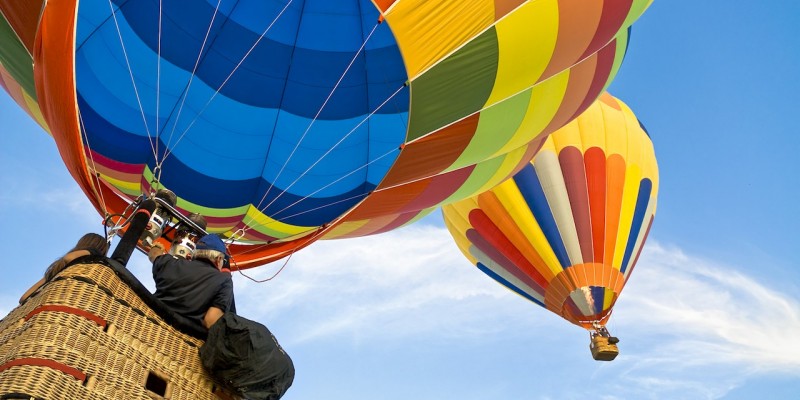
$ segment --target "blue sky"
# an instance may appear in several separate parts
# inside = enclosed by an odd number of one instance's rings
[[[800,135],[794,120],[798,104],[800,60],[800,8],[795,1],[754,2],[657,0],[634,26],[628,56],[609,92],[627,103],[645,124],[654,141],[660,169],[660,195],[657,216],[642,257],[615,310],[609,328],[622,339],[619,358],[609,364],[591,360],[586,333],[504,289],[470,266],[454,246],[438,214],[388,234],[356,240],[320,242],[295,255],[277,279],[258,285],[238,276],[235,282],[240,312],[269,326],[295,361],[298,377],[284,399],[575,399],[590,396],[603,399],[706,399],[795,398],[800,391],[800,239],[800,213],[797,209]],[[85,231],[101,232],[100,219],[66,172],[51,140],[3,93],[0,102],[0,221],[6,230],[0,245],[6,275],[0,282],[0,315],[15,307],[19,295]],[[152,288],[147,260],[138,254],[130,268]],[[247,273],[266,278],[282,266],[282,262]]]

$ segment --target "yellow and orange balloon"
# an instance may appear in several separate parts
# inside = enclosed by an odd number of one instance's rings
[[[606,323],[617,300],[636,263],[655,216],[658,190],[658,169],[652,142],[647,132],[627,105],[605,92],[596,102],[577,118],[551,135],[531,163],[513,177],[485,193],[442,207],[446,225],[463,253],[480,270],[518,294],[575,324],[589,329]]]

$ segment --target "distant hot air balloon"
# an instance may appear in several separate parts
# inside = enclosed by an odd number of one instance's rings
[[[652,141],[631,110],[624,103],[604,93],[594,104],[576,119],[551,135],[533,161],[511,179],[482,194],[442,207],[446,224],[464,255],[483,272],[520,295],[577,325],[608,335],[604,327],[618,298],[635,265],[654,218],[658,188],[658,172]]]
[[[494,186],[524,166],[547,135],[582,112],[611,81],[624,57],[630,27],[652,0],[578,2],[561,0],[513,1],[477,0],[303,0],[291,1],[236,0],[176,1],[72,0],[49,1],[31,0],[0,3],[0,80],[15,100],[52,134],[69,171],[101,214],[120,214],[134,198],[165,187],[176,194],[178,210],[204,216],[209,230],[237,239],[231,250],[239,268],[256,266],[284,256],[316,239],[359,236],[386,231],[411,221],[440,204],[469,196]]]

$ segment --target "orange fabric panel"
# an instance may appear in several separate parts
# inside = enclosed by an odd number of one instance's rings
[[[495,21],[500,19],[518,7],[526,1],[524,0],[495,0]]]
[[[455,162],[469,144],[477,128],[479,117],[477,113],[407,145],[403,148],[397,160],[377,189],[390,187],[440,173]]]
[[[39,18],[41,14],[44,0],[12,0],[0,2],[0,12],[1,12],[30,54],[33,55],[37,29],[39,25]]]
[[[594,36],[603,11],[603,1],[567,0],[559,0],[559,32],[553,56],[541,78],[545,79],[580,61],[581,55],[586,51]]]
[[[351,221],[355,221],[373,218],[383,215],[398,213],[407,204],[411,202],[427,189],[431,181],[430,179],[425,179],[400,186],[378,191],[372,193],[350,213],[345,216],[342,220]]]
[[[373,2],[377,5],[381,12],[382,13],[386,12],[386,10],[394,4],[397,0],[373,0]]]
[[[486,211],[486,214],[495,217],[493,221],[503,232],[510,241],[513,242],[519,251],[527,260],[548,283],[541,286],[546,290],[555,276],[540,255],[534,248],[530,241],[521,230],[518,225],[499,200],[494,192],[488,191],[481,194],[477,197],[479,209]],[[496,220],[499,215],[501,220]]]
[[[603,150],[597,147],[593,147],[585,151],[584,158],[588,192],[592,194],[589,197],[589,202],[593,247],[593,261],[599,262],[603,262],[605,231],[606,176],[605,155]]]
[[[591,57],[574,66],[570,72],[568,85],[562,101],[557,112],[544,132],[549,134],[569,123],[578,109],[584,102],[595,77],[595,71],[597,64],[597,53]]]
[[[584,263],[575,265],[558,274],[546,291],[545,296],[545,305],[548,310],[552,311],[573,323],[591,329],[591,324],[583,321],[586,317],[573,315],[564,305],[570,293],[583,287],[595,286],[604,287],[611,290],[615,293],[614,301],[624,285],[624,278],[621,273],[610,265],[595,263]],[[611,312],[611,306],[609,309],[588,318],[595,320],[606,320]],[[610,303],[613,307],[614,302]]]
[[[618,154],[613,154],[608,157],[607,162],[606,216],[605,245],[603,263],[611,265],[613,262],[617,234],[621,212],[623,191],[625,182],[626,167],[624,159]]]

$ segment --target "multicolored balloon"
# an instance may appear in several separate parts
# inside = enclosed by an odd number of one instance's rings
[[[326,0],[208,0],[204,1],[34,0],[0,3],[1,79],[8,93],[52,134],[68,169],[100,213],[120,213],[135,197],[164,187],[176,193],[180,210],[204,215],[210,231],[237,238],[231,249],[239,267],[255,266],[280,258],[322,236],[329,238],[360,236],[385,231],[409,222],[438,205],[478,193],[503,181],[525,165],[548,134],[581,113],[607,86],[622,62],[631,26],[652,0],[578,2],[573,0],[504,1],[486,0],[352,0],[331,2]]]
[[[442,207],[446,224],[464,255],[483,272],[520,295],[573,323],[589,329],[606,323],[617,300],[637,261],[655,216],[658,187],[658,171],[652,140],[627,105],[605,93],[578,118],[552,134],[531,163],[511,179],[480,195]]]

